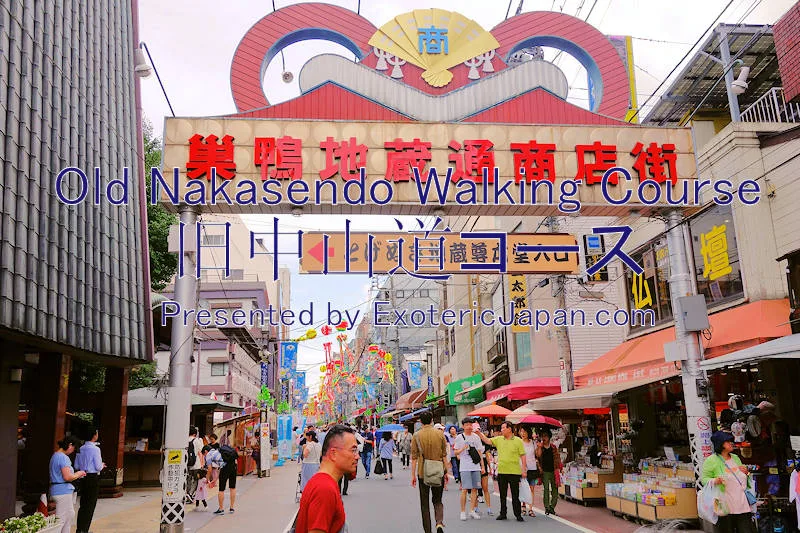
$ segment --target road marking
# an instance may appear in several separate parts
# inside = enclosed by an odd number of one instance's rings
[[[584,527],[578,524],[572,522],[561,517],[557,515],[546,515],[546,517],[559,522],[563,524],[567,525],[583,533],[595,533],[595,531]],[[546,511],[537,507],[530,506],[533,507],[535,512],[540,514],[544,516]],[[493,494],[499,498],[499,492],[493,492]],[[507,502],[511,502],[512,498],[507,496]]]

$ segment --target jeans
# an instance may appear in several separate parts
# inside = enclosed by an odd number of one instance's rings
[[[382,464],[383,462],[384,475],[394,474],[393,473],[393,459],[381,458]]]
[[[512,499],[512,507],[515,517],[522,517],[521,504],[519,497],[519,483],[522,476],[513,474],[498,474],[498,485],[500,497],[500,516],[507,517],[507,497],[508,489],[510,486]]]
[[[366,477],[368,478],[370,474],[371,470],[372,460],[372,450],[367,452],[362,452],[361,456],[362,462],[366,471]]]
[[[458,458],[452,456],[451,461],[452,472],[456,481],[460,481],[460,477],[459,462]]]
[[[745,513],[741,514],[730,514],[726,516],[720,516],[717,525],[717,529],[722,533],[753,533],[755,530],[751,513]]]
[[[558,491],[555,479],[555,472],[548,472],[542,471],[543,499],[543,504],[546,510],[554,511],[558,500]]]
[[[89,532],[96,506],[99,492],[99,474],[87,474],[82,483],[80,497],[80,506],[77,515],[77,533],[85,533]]]
[[[425,484],[422,478],[418,478],[417,484],[418,484],[421,508],[421,514],[424,533],[432,533],[431,525],[430,508],[431,493],[434,509],[434,517],[437,524],[443,524],[443,509],[442,498],[444,486],[434,487],[430,487]]]

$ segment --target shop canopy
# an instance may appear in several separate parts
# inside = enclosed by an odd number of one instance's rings
[[[492,391],[487,394],[487,401],[493,402],[505,398],[512,400],[529,400],[543,397],[561,392],[560,378],[534,378],[521,381],[500,387]]]
[[[794,334],[774,340],[712,359],[703,361],[700,366],[706,370],[711,370],[728,367],[754,363],[766,359],[800,359],[800,334]]]
[[[535,412],[552,411],[561,411],[583,409],[608,408],[612,405],[615,395],[621,392],[653,383],[670,376],[657,377],[626,381],[620,381],[576,389],[563,393],[533,400],[532,407]]]
[[[421,414],[425,412],[430,412],[430,407],[426,407],[421,409],[416,410],[411,413],[404,415],[399,418],[399,420],[401,423],[412,419],[417,417]]]
[[[427,396],[428,392],[428,388],[420,388],[409,392],[399,397],[395,405],[397,409],[416,409],[422,407]]]
[[[164,406],[166,402],[166,389],[146,388],[140,388],[128,392],[127,397],[127,407],[143,407]],[[243,410],[243,407],[222,401],[195,394],[191,394],[191,404],[193,409],[198,409],[210,412],[238,412]]]
[[[790,310],[787,299],[777,300],[763,300],[735,307],[709,316],[712,334],[710,339],[703,342],[705,358],[709,360],[735,351],[755,346],[791,333],[787,320]],[[664,345],[675,340],[674,326],[626,341],[575,372],[575,383],[577,387],[608,383],[608,378],[613,378],[617,381],[655,377],[662,378],[674,369],[673,363],[665,361]]]

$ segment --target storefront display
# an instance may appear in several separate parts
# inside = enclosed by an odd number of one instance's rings
[[[640,474],[624,474],[622,483],[605,483],[606,504],[613,514],[625,515],[653,522],[669,519],[686,519],[691,520],[697,518],[697,503],[693,468],[690,463],[680,463],[673,461],[644,459],[639,464]]]
[[[616,483],[622,480],[621,465],[617,465],[612,455],[603,455],[599,467],[585,465],[574,462],[565,466],[563,482],[559,488],[559,493],[567,499],[571,499],[584,504],[593,501],[603,500],[605,497],[607,484]]]

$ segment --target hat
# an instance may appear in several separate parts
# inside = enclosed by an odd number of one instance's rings
[[[440,423],[438,423],[434,425],[434,428],[440,430],[444,430],[445,428],[445,426]]]
[[[733,434],[723,431],[717,431],[712,434],[711,439],[715,453],[721,453],[722,448],[724,443],[729,441],[732,442],[736,442]]]

